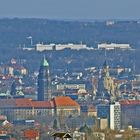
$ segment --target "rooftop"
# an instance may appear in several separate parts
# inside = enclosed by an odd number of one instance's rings
[[[72,138],[70,134],[65,132],[54,132],[56,133],[52,134],[52,137],[55,137],[56,139],[56,137],[64,139],[62,138]]]
[[[32,104],[30,99],[23,98],[25,99],[16,99],[15,101],[16,103],[16,107],[32,107]]]
[[[52,107],[50,102],[46,101],[32,101],[32,105],[36,108],[51,108]]]
[[[46,101],[33,101],[32,99],[24,98],[19,98],[15,99],[1,99],[0,103],[0,107],[9,107],[7,108],[12,107],[17,107],[21,108],[28,107],[26,108],[30,107],[29,108],[35,107],[33,108],[52,108],[53,107],[50,102]]]
[[[120,104],[123,105],[140,105],[140,100],[124,100],[120,101]]]
[[[57,96],[59,97],[55,97],[54,100],[56,106],[79,106],[79,104],[75,101],[70,98],[71,97],[65,96]]]

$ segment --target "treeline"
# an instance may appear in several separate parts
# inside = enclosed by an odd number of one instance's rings
[[[13,19],[0,19],[0,46],[5,47],[16,47],[20,44],[30,45],[29,44],[31,43],[27,39],[28,36],[32,36],[34,44],[39,42],[52,43],[78,43],[82,42],[87,44],[89,46],[93,47],[97,47],[98,42],[99,43],[106,42],[125,43],[129,43],[133,46],[135,47],[139,47],[140,43],[139,39],[140,35],[140,23],[135,21],[117,21],[112,25],[107,26],[106,21],[99,22],[101,21],[90,22],[78,21],[60,21],[56,20],[38,19],[21,19],[15,18]]]

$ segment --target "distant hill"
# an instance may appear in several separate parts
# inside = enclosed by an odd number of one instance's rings
[[[60,21],[56,20],[38,19],[21,19],[16,18],[12,19],[0,19],[0,47],[16,47],[20,44],[22,44],[29,45],[30,41],[26,38],[31,35],[33,38],[33,42],[36,43],[40,42],[51,43],[78,43],[82,42],[87,44],[89,46],[93,47],[97,47],[98,42],[99,43],[107,42],[122,43],[129,43],[133,46],[135,47],[139,47],[140,43],[140,22],[134,21],[116,21],[111,25],[107,25],[107,21],[96,21],[92,22],[84,21]]]

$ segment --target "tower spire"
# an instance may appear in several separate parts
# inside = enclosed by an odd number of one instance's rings
[[[41,64],[40,66],[49,67],[49,64],[45,57],[45,54],[43,57],[43,61],[42,59]]]

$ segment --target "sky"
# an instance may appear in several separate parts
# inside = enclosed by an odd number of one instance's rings
[[[140,19],[140,0],[0,0],[0,18],[12,18],[16,17],[23,18],[38,18],[59,19]]]

